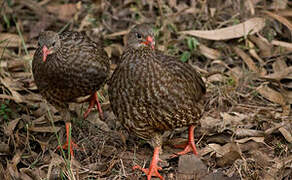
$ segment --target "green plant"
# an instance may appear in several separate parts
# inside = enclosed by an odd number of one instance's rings
[[[11,110],[7,105],[8,103],[9,105],[9,101],[5,101],[5,102],[1,104],[0,109],[0,117],[3,117],[4,120],[8,120],[9,116],[10,115],[12,111]]]
[[[187,36],[186,41],[188,48],[188,50],[183,52],[180,59],[181,59],[181,61],[185,62],[191,57],[192,51],[193,53],[196,49],[197,51],[197,48],[199,44],[198,40],[196,38],[192,37],[188,37]]]

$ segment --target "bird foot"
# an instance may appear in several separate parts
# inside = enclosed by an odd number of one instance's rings
[[[137,165],[133,167],[133,170],[138,169],[144,172],[147,176],[147,180],[150,180],[152,176],[154,176],[160,178],[160,180],[164,180],[164,179],[160,174],[158,171],[158,170],[162,170],[162,168],[157,165],[158,161],[162,161],[159,158],[159,153],[160,147],[156,147],[155,146],[154,151],[151,163],[150,162],[150,167],[148,168],[142,168],[142,167]]]
[[[70,151],[71,157],[74,157],[74,153],[73,150],[75,149],[79,149],[78,145],[71,140],[70,145]],[[65,149],[67,150],[69,146],[69,144],[67,140],[66,143],[62,146],[58,146],[57,149],[62,149],[60,148]]]
[[[147,180],[150,180],[152,176],[160,178],[161,180],[165,180],[164,179],[160,174],[158,171],[158,170],[162,170],[162,168],[158,166],[157,165],[157,164],[152,166],[150,165],[149,169],[147,168],[142,168],[141,166],[137,165],[133,167],[133,170],[138,169],[144,172],[147,176]]]
[[[175,154],[170,157],[170,158],[174,158],[180,155],[184,155],[192,151],[193,151],[194,155],[198,155],[195,145],[194,141],[189,141],[188,144],[182,145],[183,144],[175,145],[176,148],[182,148],[180,147],[184,146],[184,150]]]
[[[188,153],[192,151],[193,151],[194,155],[198,155],[194,141],[194,127],[192,124],[189,128],[188,137],[189,138],[188,143],[184,148],[184,150],[171,156],[170,158],[174,158],[180,155],[183,155]],[[182,145],[180,144],[178,145],[174,145],[177,147],[181,147]]]
[[[102,109],[100,104],[99,101],[98,96],[96,91],[92,96],[91,95],[89,99],[90,103],[90,104],[87,110],[84,114],[84,118],[87,118],[89,114],[96,103],[99,113],[101,119],[104,119],[104,117]]]

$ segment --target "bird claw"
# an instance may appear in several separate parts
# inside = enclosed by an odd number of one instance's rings
[[[94,106],[96,103],[99,113],[101,119],[104,119],[103,112],[100,104],[99,101],[97,94],[97,92],[96,92],[88,99],[90,100],[90,104],[87,110],[84,114],[84,119],[86,119]]]
[[[70,147],[70,151],[69,149],[72,158],[73,156],[74,158],[74,154],[73,150],[75,149],[79,149],[78,145],[71,140]],[[67,150],[68,148],[68,142],[67,142],[62,146],[58,146],[57,149],[62,149],[60,148],[65,149]]]
[[[151,165],[149,169],[147,168],[142,168],[141,166],[137,165],[133,167],[133,170],[138,169],[144,172],[147,176],[147,180],[150,180],[152,176],[160,178],[161,180],[165,180],[164,179],[160,174],[158,171],[158,170],[162,170],[162,167],[156,166],[158,165],[152,166]]]
[[[183,151],[177,153],[171,156],[170,158],[174,158],[179,156],[180,155],[184,155],[192,151],[193,151],[194,155],[198,155],[194,142],[189,142],[185,147]]]

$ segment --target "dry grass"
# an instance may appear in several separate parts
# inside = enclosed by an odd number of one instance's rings
[[[85,31],[94,40],[102,40],[113,63],[112,70],[116,67],[124,46],[123,36],[135,24],[145,22],[155,23],[157,30],[157,48],[193,65],[202,75],[207,85],[207,94],[203,102],[205,113],[195,131],[198,149],[204,163],[208,168],[208,174],[218,171],[227,176],[242,179],[292,179],[292,114],[290,110],[292,102],[292,47],[291,2],[262,0],[256,1],[247,0],[194,1],[188,2],[176,0],[166,1],[131,1],[108,1],[104,0],[86,1],[33,1],[5,0],[1,3],[0,41],[0,179],[135,179],[144,178],[141,173],[132,171],[131,167],[136,164],[148,164],[153,150],[142,140],[128,135],[115,118],[111,111],[107,95],[107,87],[102,91],[105,98],[103,104],[106,120],[101,122],[96,111],[86,120],[82,120],[80,109],[83,105],[72,105],[71,110],[74,115],[72,137],[82,150],[76,152],[75,159],[66,158],[67,154],[56,150],[59,141],[64,142],[64,124],[55,108],[48,105],[38,93],[31,74],[31,63],[39,32],[45,30],[63,31],[68,30]],[[172,145],[186,136],[186,131],[183,129],[170,133],[164,147],[165,156],[175,152]],[[162,175],[170,179],[178,179],[178,159],[164,159],[167,163],[163,167]],[[240,23],[251,22],[250,27]],[[260,23],[261,24],[256,31],[255,26]],[[229,31],[222,29],[228,27]]]

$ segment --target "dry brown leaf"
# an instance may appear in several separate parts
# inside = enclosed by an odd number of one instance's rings
[[[240,143],[245,143],[251,140],[259,143],[264,143],[264,139],[266,138],[262,137],[246,137],[246,138],[235,140],[235,142]]]
[[[262,66],[265,64],[263,60],[259,56],[256,51],[255,49],[255,45],[249,40],[247,40],[248,45],[249,49],[249,53],[257,60],[258,60],[258,61],[261,65]],[[265,73],[266,75],[266,72]]]
[[[120,36],[128,34],[130,30],[124,30],[122,31],[117,32],[110,34],[106,35],[103,37],[110,39],[117,37],[115,36]]]
[[[4,133],[8,136],[10,136],[14,134],[13,132],[18,123],[20,119],[21,118],[16,118],[18,119],[15,119],[9,122],[8,125],[9,126],[4,126]]]
[[[235,132],[233,133],[238,137],[260,137],[264,135],[264,132],[260,130],[249,129],[241,128],[237,128]]]
[[[270,101],[281,105],[283,110],[283,112],[282,114],[286,116],[287,115],[289,115],[290,111],[290,105],[291,104],[287,103],[287,99],[280,93],[272,89],[265,85],[263,85],[257,88],[257,92],[261,94],[264,97]]]
[[[60,164],[65,164],[64,160],[61,158],[63,157],[61,157],[55,153],[51,152],[53,153],[51,153],[52,159],[50,162],[48,169],[47,175],[47,179],[51,179],[50,177],[52,172],[53,166],[58,166],[58,167],[62,165]]]
[[[265,79],[272,80],[280,81],[280,80],[285,78],[289,78],[289,76],[292,72],[292,66],[288,67],[282,64],[279,63],[283,60],[278,59],[280,60],[278,60],[273,63],[273,67],[274,73],[273,73],[263,76],[260,77]]]
[[[34,168],[30,167],[28,168],[21,168],[20,171],[21,173],[29,175],[33,180],[34,180],[38,179],[36,180],[45,179],[46,177],[46,173],[45,171],[40,169],[37,167]]]
[[[209,133],[213,131],[213,132],[217,130],[222,124],[222,120],[218,118],[219,119],[215,118],[214,118],[210,116],[205,116],[201,118],[200,121],[200,122],[202,129],[208,131]]]
[[[211,40],[225,40],[243,37],[249,35],[251,35],[262,30],[265,25],[265,19],[263,18],[255,17],[257,18],[252,18],[242,23],[232,26],[224,28],[214,30],[204,31],[196,30],[182,31],[178,33],[189,35]]]
[[[12,96],[1,94],[0,95],[0,99],[9,99],[13,100],[17,103],[22,103],[24,102],[28,104],[32,105],[32,102],[28,100],[26,100],[26,97],[31,97],[32,99],[31,95],[22,95],[17,91],[25,89],[23,86],[23,82],[19,81],[16,79],[12,79],[8,77],[1,78],[0,76],[0,81],[10,92]],[[35,100],[38,96],[34,96],[33,99]]]
[[[9,145],[4,143],[0,143],[0,153],[5,153],[6,154],[10,153],[10,149]],[[1,178],[1,174],[0,176]]]
[[[2,47],[1,48],[1,44],[4,46],[5,42],[3,42],[4,44],[0,43],[0,55],[1,59],[13,59],[17,57],[12,51],[5,47]],[[0,68],[3,67],[7,67],[7,61],[0,61]]]
[[[253,1],[252,0],[248,0],[246,1],[245,2],[245,7],[248,7],[250,9],[251,15],[254,15],[255,13],[255,5]]]
[[[21,155],[24,153],[19,150],[17,150],[13,157],[14,158],[10,161],[12,162],[7,163],[7,168],[11,177],[13,178],[11,179],[20,179],[20,176],[17,166],[20,161],[21,157]]]
[[[239,55],[242,59],[247,65],[250,70],[256,73],[260,73],[261,75],[265,75],[266,71],[264,70],[262,70],[258,67],[257,66],[250,56],[244,52],[244,51],[237,47],[234,47],[234,51],[235,51],[237,55]]]
[[[215,74],[213,75],[212,75],[207,78],[208,80],[208,82],[224,82],[224,79],[227,79],[223,76],[225,75],[219,74]]]
[[[280,128],[279,129],[279,130],[286,140],[290,143],[292,143],[292,136],[290,132],[283,127],[282,127]]]
[[[249,35],[249,39],[254,43],[255,43],[260,50],[260,56],[263,57],[268,57],[272,56],[272,49],[273,47],[269,42],[265,41],[261,38],[259,38],[254,35],[250,36]]]
[[[267,11],[263,11],[263,13],[277,20],[286,26],[290,31],[292,34],[292,23],[287,19],[286,18],[279,15],[273,12]]]
[[[292,104],[292,91],[290,90],[291,91],[284,90],[285,95],[287,98],[288,103],[291,104]]]
[[[104,48],[104,49],[106,52],[109,58],[111,58],[114,54],[114,56],[119,57],[122,55],[123,51],[123,47],[119,44],[115,43],[117,44],[111,44],[111,45]]]
[[[50,133],[58,132],[61,128],[62,127],[54,126],[56,127],[50,126],[46,126],[42,127],[28,127],[28,130],[36,132],[52,132]]]
[[[270,7],[271,9],[280,10],[288,8],[287,7],[288,0],[282,0],[278,1],[273,1]]]
[[[57,15],[60,20],[65,21],[71,20],[77,11],[78,11],[77,4],[72,4],[68,3],[70,4],[54,5],[49,5],[47,6],[47,10],[51,13]]]
[[[234,143],[228,143],[223,146],[221,146],[217,144],[209,144],[208,146],[212,148],[216,153],[217,158],[218,157],[217,161],[217,165],[222,167],[223,166],[232,164],[236,159],[240,158],[241,151],[239,147]]]
[[[244,74],[242,68],[238,66],[236,66],[230,69],[225,73],[234,79],[235,80],[235,84],[236,86],[240,86],[241,85],[240,80],[243,78]]]
[[[223,125],[224,127],[232,125],[230,126],[236,126],[240,124],[241,124],[242,121],[248,117],[247,115],[238,113],[236,112],[232,112],[232,115],[231,113],[221,112],[220,115],[223,119]]]
[[[49,142],[47,141],[48,142],[44,142],[40,140],[36,139],[36,140],[40,145],[43,152],[45,152],[48,146],[49,146]]]
[[[284,59],[280,58],[276,58],[278,59],[272,64],[273,70],[274,72],[278,72],[282,71],[282,70],[287,68],[288,67]]]
[[[198,150],[198,153],[202,156],[204,156],[214,151],[211,144],[211,146],[209,146],[210,144],[207,146],[203,147],[203,148]],[[219,144],[218,146],[220,146]]]
[[[292,12],[291,9],[282,9],[281,11],[277,11],[278,15],[282,16],[286,16],[291,17],[292,16]]]
[[[21,39],[18,35],[9,33],[0,33],[0,47],[19,47],[21,44]]]
[[[199,48],[200,53],[207,57],[207,58],[214,59],[218,59],[222,56],[221,52],[218,51],[214,49],[208,47],[202,44],[200,44],[198,48]]]
[[[273,45],[282,47],[287,49],[288,51],[292,51],[292,43],[284,42],[285,41],[272,40],[271,43]]]
[[[90,19],[94,18],[92,14],[87,14],[81,21],[80,25],[78,29],[79,32],[84,30],[84,28],[91,25],[91,23]]]
[[[215,153],[216,151],[216,156],[218,157],[222,157],[224,155],[225,151],[221,145],[212,143],[207,145],[209,146],[207,147],[211,148]]]

